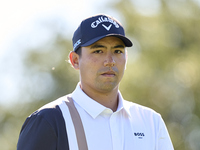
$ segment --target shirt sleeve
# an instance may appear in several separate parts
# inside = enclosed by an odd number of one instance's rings
[[[45,120],[42,116],[38,115],[34,115],[28,118],[27,118],[24,124],[20,133],[20,134],[17,146],[17,150],[56,150],[57,138],[55,132],[47,120]]]
[[[159,127],[158,138],[157,142],[157,146],[156,150],[174,150],[169,134],[165,124],[162,118],[162,117],[160,118]]]

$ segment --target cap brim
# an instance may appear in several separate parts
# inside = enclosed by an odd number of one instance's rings
[[[126,37],[121,35],[115,34],[109,34],[107,35],[102,36],[98,37],[97,37],[85,43],[80,45],[81,46],[88,46],[92,44],[105,37],[114,36],[122,40],[124,43],[126,47],[131,47],[133,45],[131,41]]]

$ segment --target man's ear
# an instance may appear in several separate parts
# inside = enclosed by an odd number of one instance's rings
[[[72,66],[77,70],[79,69],[79,55],[73,51],[71,51],[69,55],[69,59]]]

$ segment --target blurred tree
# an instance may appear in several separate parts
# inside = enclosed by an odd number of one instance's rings
[[[27,54],[27,56],[24,61],[25,61],[26,71],[28,79],[26,80],[30,80],[29,88],[31,90],[29,94],[31,94],[31,99],[36,96],[38,98],[35,98],[39,100],[43,99],[39,97],[33,91],[33,89],[36,89],[36,92],[42,94],[44,98],[44,100],[50,101],[68,93],[72,92],[76,85],[78,80],[78,75],[76,71],[68,64],[68,55],[70,51],[72,48],[71,41],[66,40],[64,37],[58,34],[56,38],[54,41],[50,41],[50,44],[46,47],[42,47],[38,50],[31,50],[31,52]],[[33,82],[31,80],[33,80],[37,82]]]
[[[128,62],[127,67],[120,89],[125,99],[153,108],[162,115],[166,123],[174,145],[176,150],[198,150],[200,146],[199,140],[200,138],[200,77],[199,59],[200,53],[199,49],[200,45],[200,8],[193,0],[175,0],[162,0],[158,1],[160,6],[159,13],[152,15],[143,15],[137,11],[133,0],[127,0],[125,1],[119,0],[108,3],[109,7],[114,10],[122,16],[123,23],[125,26],[127,35],[131,38],[134,43],[134,47],[128,49]],[[48,45],[44,45],[39,48],[27,51],[24,61],[25,70],[23,75],[24,81],[18,103],[8,110],[0,109],[5,115],[0,115],[0,145],[4,145],[3,149],[8,150],[15,149],[18,136],[21,126],[28,115],[43,105],[57,98],[73,91],[78,81],[78,72],[73,69],[67,62],[69,51],[73,49],[70,41],[57,32],[54,39],[48,42]],[[12,143],[6,146],[2,143]]]

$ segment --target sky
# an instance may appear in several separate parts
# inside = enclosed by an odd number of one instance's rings
[[[98,3],[91,0],[56,0],[16,0],[7,0],[0,4],[0,7],[0,42],[0,48],[1,46],[0,57],[5,51],[6,47],[8,43],[12,42],[16,36],[19,36],[20,32],[22,32],[23,28],[28,28],[26,27],[30,25],[34,26],[34,21],[45,18],[46,17],[59,17],[64,19],[72,25],[70,26],[77,25],[79,21],[80,23],[81,18],[83,18],[87,16],[92,14],[97,13],[96,7],[92,7],[94,6],[98,4]],[[102,0],[100,4],[101,5],[105,4],[105,0]]]

